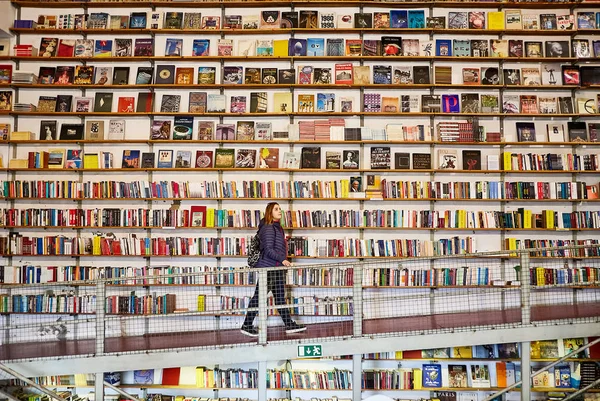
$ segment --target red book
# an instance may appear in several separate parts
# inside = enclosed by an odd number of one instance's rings
[[[133,97],[119,97],[118,104],[118,112],[121,113],[132,113],[135,111],[134,106],[135,102],[135,98]]]
[[[57,57],[73,57],[74,54],[75,40],[69,39],[60,39],[57,51]]]
[[[190,226],[197,227],[206,227],[206,206],[191,206],[190,211]]]
[[[177,368],[167,368],[163,369],[162,385],[179,385],[180,367],[175,367]]]

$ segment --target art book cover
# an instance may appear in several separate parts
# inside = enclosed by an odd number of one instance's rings
[[[422,386],[428,388],[435,388],[442,387],[442,372],[440,364],[423,364],[422,373]]]
[[[213,151],[211,150],[198,150],[197,152],[196,150],[195,167],[198,168],[211,168],[213,164]]]
[[[193,132],[194,118],[193,116],[176,116],[174,120],[173,127],[173,140],[191,140]]]
[[[259,168],[279,168],[279,148],[264,148],[260,149],[259,157],[260,159],[259,164]]]
[[[438,169],[445,170],[458,170],[458,154],[457,150],[453,149],[438,149]]]
[[[468,384],[468,374],[466,365],[458,365],[448,364],[449,382],[449,388],[464,388],[468,387],[467,382]]]
[[[157,168],[172,168],[173,166],[173,150],[159,150],[158,153],[158,159]]]
[[[233,113],[244,113],[246,112],[247,98],[246,96],[231,96],[230,107],[230,112]]]
[[[198,140],[211,140],[215,139],[214,121],[198,121]]]
[[[482,170],[481,155],[481,150],[462,150],[462,170]]]
[[[370,165],[371,169],[377,170],[386,169],[391,169],[391,151],[390,147],[377,146],[371,148],[370,157]]]
[[[210,52],[210,40],[208,39],[194,39],[193,41],[192,52],[192,56],[208,56]]]
[[[95,42],[94,53],[94,57],[111,57],[112,55],[113,44],[113,40],[96,40]]]
[[[151,128],[151,133],[150,140],[167,140],[170,138],[171,128],[171,120],[153,120]]]
[[[255,121],[238,121],[236,131],[236,140],[241,141],[250,141],[254,140],[255,130]]]
[[[183,150],[178,150],[175,157],[175,168],[191,168],[192,166],[192,153],[191,151]]]
[[[272,123],[268,122],[263,122],[257,121],[255,124],[255,135],[254,140],[263,141],[269,141],[273,139],[272,128]],[[291,96],[291,92],[289,95]]]
[[[490,388],[490,379],[489,366],[482,364],[475,364],[471,366],[472,387],[477,388]]]
[[[257,153],[257,149],[236,149],[235,160],[235,168],[256,168]]]
[[[139,168],[140,166],[140,151],[138,150],[123,150],[122,164],[122,168]]]

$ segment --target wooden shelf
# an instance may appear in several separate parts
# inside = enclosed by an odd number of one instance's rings
[[[263,201],[268,200],[291,201],[342,201],[393,202],[492,202],[513,202],[524,203],[535,202],[564,203],[579,203],[583,202],[590,203],[599,203],[600,199],[475,199],[443,198],[393,198],[377,199],[355,198],[296,198],[284,197],[228,198],[221,197],[207,198],[175,198],[171,197],[161,198],[54,198],[8,197],[4,197],[3,200],[17,200],[40,201],[46,202],[51,201],[72,201],[76,202],[83,201],[98,201],[102,202],[117,201],[124,201],[128,202],[137,201],[141,201],[145,202],[152,201],[163,201],[167,202],[174,201],[229,201]]]
[[[1,56],[0,60],[47,62],[51,61],[92,62],[113,62],[117,61],[128,62],[168,61],[172,62],[223,61],[292,61],[296,63],[315,61],[381,61],[385,60],[408,61],[457,61],[462,63],[477,61],[505,63],[531,63],[554,62],[570,63],[575,62],[594,62],[599,59],[593,58],[555,57],[518,57],[509,58],[489,57],[465,57],[443,56],[400,56],[396,57],[380,56],[156,56],[134,57],[59,57],[19,56]]]

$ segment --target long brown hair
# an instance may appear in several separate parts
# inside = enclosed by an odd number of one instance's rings
[[[272,202],[268,203],[265,210],[264,223],[267,224],[273,224],[274,220],[273,219],[273,210],[276,205],[280,205],[276,202]]]

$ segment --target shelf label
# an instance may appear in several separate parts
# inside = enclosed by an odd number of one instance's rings
[[[306,357],[304,358],[321,357],[322,355],[322,345],[318,344],[313,344],[311,345],[302,345],[298,346],[298,356],[299,358]]]

